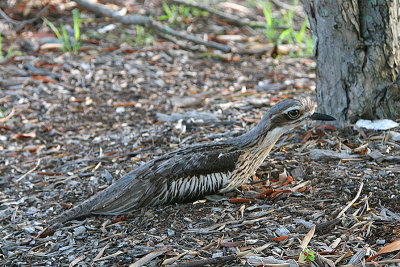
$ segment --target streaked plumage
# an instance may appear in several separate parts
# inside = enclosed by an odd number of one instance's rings
[[[196,199],[208,194],[221,193],[232,190],[246,182],[256,171],[281,135],[302,123],[309,118],[331,120],[330,116],[314,113],[315,103],[308,99],[300,100],[285,100],[278,103],[269,110],[258,124],[250,131],[243,135],[223,141],[196,145],[169,153],[152,160],[122,177],[118,181],[79,205],[55,218],[52,223],[60,223],[78,217],[92,213],[110,215],[122,214],[142,207]]]

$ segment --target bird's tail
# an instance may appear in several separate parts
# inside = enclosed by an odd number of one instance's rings
[[[97,207],[102,203],[115,196],[125,188],[130,183],[136,178],[136,172],[132,171],[121,178],[119,180],[102,191],[101,191],[74,207],[64,212],[55,218],[49,221],[48,225],[48,229],[55,229],[61,224],[72,219],[88,215]]]

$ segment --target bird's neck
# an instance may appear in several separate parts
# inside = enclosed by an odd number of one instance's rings
[[[256,147],[264,150],[267,149],[269,153],[270,150],[280,137],[287,130],[280,128],[276,128],[272,126],[268,116],[266,115],[255,127],[248,132],[244,134],[233,139],[233,143],[238,145],[242,149],[251,148]]]

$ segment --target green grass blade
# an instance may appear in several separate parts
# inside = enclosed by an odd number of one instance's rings
[[[166,21],[170,18],[166,15],[160,15],[162,16],[158,16],[158,20],[162,21]]]
[[[43,17],[42,20],[43,18],[43,20],[50,28],[54,33],[59,40],[62,41],[62,37],[60,33],[53,23],[48,20],[48,19]]]
[[[278,42],[280,45],[285,38],[287,36],[294,30],[290,28],[291,29],[287,29],[283,31],[280,35],[278,39]]]
[[[305,33],[306,27],[307,29],[308,20],[306,17],[298,33],[295,33],[295,37],[298,43],[298,44],[302,44]]]
[[[261,4],[264,16],[268,27],[271,28],[273,27],[273,20],[272,16],[271,3],[269,2],[265,3],[264,1],[261,1]]]
[[[74,9],[73,11],[73,15],[74,33],[74,37],[75,43],[78,43],[80,38],[80,24],[79,13],[78,9]]]
[[[71,46],[68,35],[65,28],[63,24],[60,25],[61,29],[64,43],[64,47],[65,47],[67,51],[71,51]]]
[[[168,18],[169,19],[173,17],[172,11],[171,10],[168,5],[164,2],[163,3],[163,7],[164,11],[166,14]]]
[[[6,58],[10,58],[13,52],[13,45],[11,44],[9,48],[7,53]]]

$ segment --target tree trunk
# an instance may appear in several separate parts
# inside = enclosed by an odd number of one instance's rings
[[[400,54],[400,23],[399,0],[373,0],[369,1],[345,0],[332,1],[328,0],[303,0],[313,34],[314,46],[314,54],[317,64],[317,100],[319,108],[323,113],[329,114],[337,118],[337,126],[342,127],[349,123],[354,123],[358,118],[371,119],[383,118],[396,119],[400,118],[400,80],[399,76]]]

